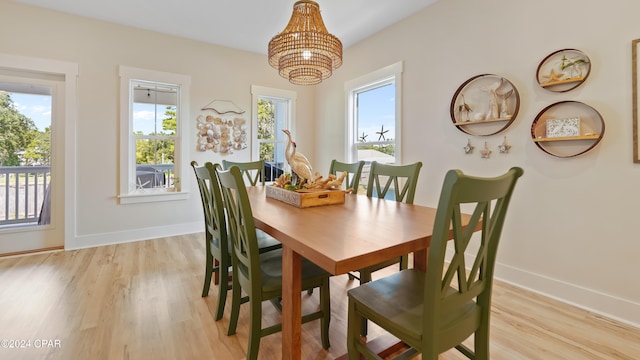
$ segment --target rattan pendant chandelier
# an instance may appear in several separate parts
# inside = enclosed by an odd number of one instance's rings
[[[321,16],[319,6],[316,2],[308,0],[300,0],[294,4],[292,17],[284,30],[279,34],[273,37],[269,43],[268,50],[268,59],[271,66],[278,70],[280,75],[294,84],[301,85],[314,85],[331,76],[333,71],[342,65],[342,43],[338,38],[327,31]]]

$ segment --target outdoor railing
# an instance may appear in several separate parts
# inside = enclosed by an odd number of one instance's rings
[[[136,182],[135,184],[138,189],[151,188],[168,188],[176,185],[175,179],[174,164],[140,164],[136,166]]]
[[[0,167],[0,227],[30,224],[49,224],[49,211],[42,212],[44,201],[48,201],[46,194],[51,181],[50,166],[11,166],[7,167]],[[146,179],[139,185],[146,188],[166,188],[175,185],[174,164],[161,164],[157,165],[137,165],[137,180]]]
[[[50,170],[50,166],[21,166],[19,167],[0,167],[0,226],[4,226],[18,224],[38,223],[42,206],[46,192],[51,180]]]

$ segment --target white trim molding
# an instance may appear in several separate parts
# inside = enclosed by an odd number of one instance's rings
[[[60,75],[64,77],[65,100],[64,137],[65,141],[64,158],[64,177],[65,181],[64,188],[64,240],[65,248],[75,240],[77,219],[76,212],[76,188],[77,162],[76,158],[77,148],[76,130],[77,114],[77,79],[79,72],[79,67],[77,63],[0,53],[0,68],[16,69],[47,74]]]
[[[632,301],[559,280],[503,264],[496,263],[495,278],[504,282],[582,309],[635,327],[640,329],[640,304]]]
[[[497,280],[570,305],[640,329],[640,304],[632,301],[553,278],[497,262],[494,274]],[[474,264],[475,256],[465,255],[466,264]],[[447,259],[451,259],[453,250],[447,250]]]

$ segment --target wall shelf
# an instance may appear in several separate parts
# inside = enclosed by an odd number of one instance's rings
[[[481,74],[473,77],[464,82],[456,91],[451,101],[450,110],[451,119],[455,127],[466,134],[481,136],[486,136],[496,134],[504,130],[513,123],[518,113],[520,101],[519,92],[510,81],[503,77],[491,74]]]
[[[454,123],[454,126],[461,126],[477,124],[488,123],[506,121],[511,121],[513,117],[504,117],[506,118],[502,118],[483,120],[474,120]]]
[[[534,142],[542,142],[563,141],[567,141],[588,140],[596,140],[600,138],[600,134],[597,134],[593,135],[584,135],[580,136],[562,137],[546,137],[533,139]]]
[[[574,157],[585,153],[589,151],[599,144],[604,134],[605,128],[605,124],[603,119],[599,112],[590,106],[581,102],[575,101],[562,101],[550,105],[540,111],[534,120],[531,127],[531,137],[536,146],[544,152],[550,155],[563,158]],[[562,123],[565,119],[570,121],[569,130],[569,134],[574,136],[552,136],[547,132],[555,131],[554,126],[548,127],[550,121],[557,123],[558,121]],[[561,130],[560,135],[568,134]],[[575,126],[576,118],[579,125]]]
[[[584,82],[590,74],[591,66],[590,60],[586,54],[579,50],[573,49],[561,49],[550,54],[541,61],[537,69],[536,76],[539,85],[544,89],[555,92],[565,92],[574,89]]]
[[[578,78],[573,78],[555,81],[551,81],[539,84],[542,88],[558,85],[568,84],[577,83],[582,83],[585,79],[585,77],[576,77]]]

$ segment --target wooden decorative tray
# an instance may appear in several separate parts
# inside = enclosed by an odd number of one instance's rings
[[[345,202],[345,191],[336,189],[334,190],[301,190],[293,191],[274,186],[266,186],[266,196],[300,208],[304,208],[327,205],[342,204]]]

